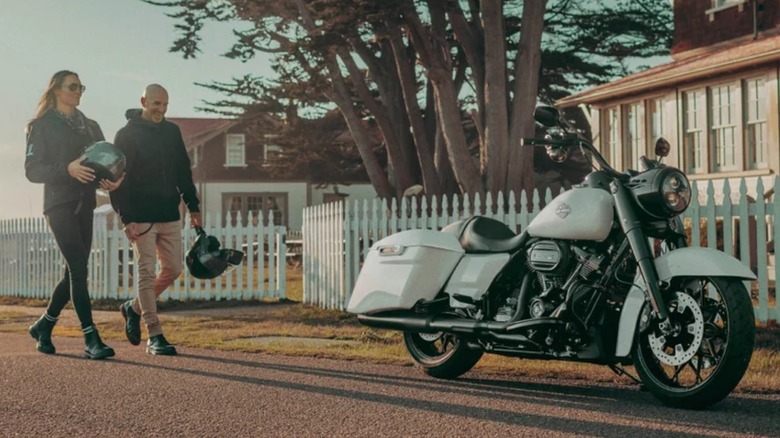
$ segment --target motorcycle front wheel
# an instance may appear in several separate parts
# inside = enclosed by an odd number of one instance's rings
[[[642,381],[650,392],[668,406],[691,409],[703,409],[723,399],[737,386],[747,369],[752,355],[755,333],[755,318],[751,298],[741,280],[732,278],[704,277],[695,277],[676,280],[667,302],[672,331],[664,335],[654,322],[647,324],[649,312],[645,312],[637,336],[634,353],[634,365]]]
[[[454,379],[470,370],[480,359],[483,354],[481,350],[470,349],[457,335],[441,332],[434,334],[410,332],[404,332],[404,342],[407,350],[412,357],[416,366],[420,368],[427,374],[433,377],[445,379]]]

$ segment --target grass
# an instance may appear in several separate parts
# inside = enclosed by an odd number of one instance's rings
[[[253,305],[242,301],[213,301],[209,302],[161,302],[161,314],[167,337],[176,344],[191,347],[259,353],[317,357],[409,366],[413,364],[403,345],[402,337],[399,332],[367,328],[359,324],[354,316],[341,312],[295,303],[280,304],[270,303],[255,303],[257,310],[247,311],[243,309],[238,315],[226,314],[217,310],[238,306]],[[606,366],[570,362],[527,360],[491,355],[485,355],[475,368],[481,372],[505,375],[539,377],[553,377],[633,384],[628,378],[615,376]],[[755,350],[750,366],[737,391],[742,392],[780,392],[780,327],[773,324],[758,326]],[[19,310],[0,310],[0,331],[23,333],[36,316]],[[116,318],[100,324],[102,338],[113,342],[124,342],[123,322],[117,313]],[[259,344],[250,340],[257,337],[306,338],[351,341],[325,347],[306,343],[276,341]],[[45,301],[8,298],[0,298],[0,303],[29,306],[44,306]],[[55,329],[55,336],[80,336],[80,329],[62,324]],[[120,302],[116,300],[101,300],[94,303],[94,308],[114,311]],[[165,311],[175,310],[196,310],[196,316],[182,316]]]

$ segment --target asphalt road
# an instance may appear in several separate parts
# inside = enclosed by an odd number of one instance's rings
[[[143,348],[113,341],[118,357],[103,361],[92,361],[81,358],[82,342],[75,338],[54,338],[59,353],[51,357],[35,352],[33,341],[27,335],[0,333],[0,436],[164,436],[381,437],[385,436],[444,437],[555,436],[567,435],[610,436],[780,436],[780,395],[734,395],[707,411],[676,410],[661,406],[650,394],[630,388],[578,381],[501,378],[470,373],[455,382],[431,379],[410,367],[387,366],[345,361],[212,351],[181,347],[177,357],[156,357],[145,354]]]

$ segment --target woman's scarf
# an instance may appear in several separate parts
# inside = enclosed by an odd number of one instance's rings
[[[82,112],[76,109],[73,114],[69,116],[55,108],[54,111],[57,116],[62,120],[72,129],[77,133],[81,135],[87,135],[86,119]]]

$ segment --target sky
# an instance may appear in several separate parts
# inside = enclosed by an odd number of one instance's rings
[[[264,58],[245,63],[220,56],[230,49],[233,41],[232,30],[237,24],[207,23],[202,32],[201,54],[195,59],[184,60],[180,54],[168,52],[176,36],[174,28],[175,20],[166,16],[166,8],[149,5],[137,0],[1,0],[0,8],[0,95],[3,111],[0,121],[0,220],[42,216],[43,185],[30,183],[24,176],[25,124],[33,117],[37,104],[54,72],[64,69],[76,72],[87,89],[81,99],[80,110],[99,123],[107,139],[112,141],[117,130],[124,126],[126,109],[140,106],[140,96],[147,83],[159,83],[168,89],[170,101],[167,117],[211,117],[196,109],[205,100],[219,100],[222,95],[194,84],[224,81],[250,73],[267,76],[272,74]]]

